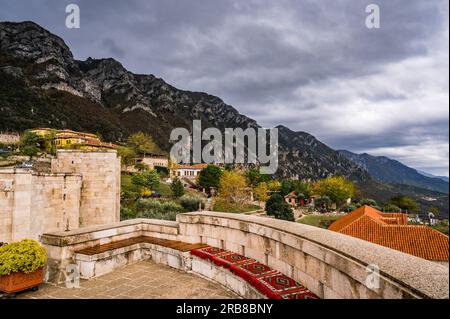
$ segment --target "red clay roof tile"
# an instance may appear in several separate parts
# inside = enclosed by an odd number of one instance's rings
[[[383,213],[369,206],[363,206],[332,223],[328,229],[334,231],[404,252],[425,259],[439,261],[448,261],[449,257],[449,247],[448,236],[435,230],[430,227],[426,226],[407,225],[407,218],[406,214],[396,213]]]

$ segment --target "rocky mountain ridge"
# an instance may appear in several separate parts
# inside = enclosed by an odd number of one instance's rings
[[[134,74],[123,67],[121,63],[111,58],[80,61],[75,60],[70,50],[63,40],[33,22],[0,22],[0,71],[0,75],[11,90],[2,92],[5,97],[0,105],[1,114],[0,129],[16,129],[21,130],[38,126],[64,127],[99,132],[107,140],[121,142],[131,133],[140,130],[151,134],[161,147],[166,151],[170,150],[169,133],[175,127],[191,128],[193,119],[200,119],[205,127],[213,126],[222,129],[226,127],[259,127],[256,121],[242,114],[219,98],[205,93],[179,90],[153,75]],[[371,179],[368,173],[309,134],[302,132],[294,132],[284,127],[279,127],[279,139],[280,167],[277,176],[316,179],[334,175],[343,175],[358,181]],[[22,92],[23,97],[9,96],[14,88]]]
[[[416,170],[405,165],[397,161],[384,156],[373,156],[365,153],[363,154],[357,154],[344,150],[338,151],[343,155],[362,168],[366,170],[378,181],[386,183],[393,183],[409,185],[448,194],[449,190],[449,183],[437,177],[427,177],[420,173]]]

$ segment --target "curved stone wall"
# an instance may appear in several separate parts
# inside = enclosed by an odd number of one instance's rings
[[[203,243],[232,251],[257,260],[300,282],[321,298],[449,298],[449,271],[448,267],[338,233],[306,225],[254,216],[209,212],[196,212],[178,215],[177,222],[170,222],[157,220],[139,219],[112,224],[85,228],[68,232],[62,232],[42,235],[41,240],[46,247],[49,258],[47,278],[52,281],[60,281],[64,279],[64,270],[67,265],[76,262],[74,251],[88,247],[139,236],[149,236],[192,243]],[[163,250],[157,249],[154,256],[159,256],[156,261],[170,265],[173,258],[172,266],[179,264],[174,260],[179,257],[186,260],[179,263],[187,270],[199,273],[222,284],[211,270],[200,271],[203,267],[193,267],[191,263],[192,259],[183,254],[167,253]],[[134,262],[133,256],[129,262]]]
[[[311,226],[261,217],[244,215],[208,212],[197,212],[178,215],[180,234],[178,239],[187,242],[201,242],[236,252],[259,261],[302,283],[321,298],[449,298],[449,271],[448,267],[391,249],[341,234]]]

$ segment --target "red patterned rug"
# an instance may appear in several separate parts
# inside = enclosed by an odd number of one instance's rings
[[[272,299],[318,299],[318,297],[302,285],[294,280],[267,266],[254,260],[241,255],[218,248],[209,246],[204,248],[192,250],[190,253],[200,258],[208,260],[219,266],[229,269],[236,275],[242,278],[256,288],[259,292]]]

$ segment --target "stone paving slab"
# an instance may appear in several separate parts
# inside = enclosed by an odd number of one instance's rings
[[[108,299],[112,298],[117,299],[218,299],[240,298],[237,295],[219,285],[192,274],[185,273],[181,271],[150,261],[143,261],[117,270],[111,273],[89,280],[81,280],[80,284],[80,288],[66,288],[64,284],[57,285],[47,284],[42,284],[37,292],[28,291],[16,295],[18,299],[79,299]]]

